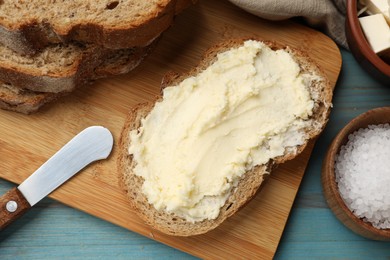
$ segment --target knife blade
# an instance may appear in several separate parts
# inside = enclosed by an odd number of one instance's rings
[[[66,144],[47,161],[17,187],[12,189],[0,197],[0,231],[22,215],[29,209],[81,170],[91,163],[95,161],[107,158],[111,152],[113,144],[113,137],[109,130],[101,126],[92,126],[85,129],[78,134]]]

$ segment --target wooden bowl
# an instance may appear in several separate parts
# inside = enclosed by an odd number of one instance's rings
[[[354,119],[341,130],[332,142],[328,150],[322,166],[322,185],[325,198],[330,208],[338,219],[346,226],[356,233],[367,238],[377,240],[390,241],[390,229],[377,229],[370,224],[355,216],[348,208],[345,204],[339,193],[337,184],[335,178],[335,173],[334,169],[335,165],[335,159],[339,152],[341,146],[347,143],[348,139],[348,135],[360,128],[366,128],[370,125],[375,125],[379,124],[390,123],[390,107],[383,107],[374,109],[362,114]]]
[[[383,60],[373,51],[365,37],[360,25],[357,14],[357,0],[347,0],[346,32],[346,35],[349,47],[352,53],[361,66],[376,79],[386,84],[390,84],[390,65]]]

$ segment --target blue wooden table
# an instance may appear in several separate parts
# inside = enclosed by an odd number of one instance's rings
[[[390,87],[378,83],[363,71],[349,52],[342,50],[343,64],[342,71],[334,95],[334,105],[328,125],[316,144],[301,186],[275,257],[277,259],[390,259],[390,242],[380,242],[367,240],[351,232],[338,221],[327,206],[322,191],[320,179],[321,173],[321,164],[328,146],[339,130],[352,118],[372,108],[384,106],[390,106]],[[21,219],[0,233],[0,259],[142,259],[192,259],[192,256],[96,218],[61,204],[53,200],[46,198],[38,204]],[[0,179],[0,195],[15,185]]]

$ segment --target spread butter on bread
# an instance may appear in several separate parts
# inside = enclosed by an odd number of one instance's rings
[[[164,233],[179,236],[189,236],[205,233],[217,227],[227,218],[235,213],[253,197],[262,185],[274,166],[296,157],[305,147],[309,141],[320,133],[326,124],[330,110],[332,94],[329,82],[324,74],[314,62],[301,51],[274,43],[253,39],[232,39],[213,47],[207,52],[199,65],[187,74],[181,76],[170,74],[164,79],[163,93],[154,102],[138,105],[130,111],[121,135],[118,167],[121,174],[121,184],[127,192],[130,203],[138,215],[150,226]]]

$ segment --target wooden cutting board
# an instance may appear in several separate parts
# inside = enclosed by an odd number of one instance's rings
[[[339,51],[335,43],[321,33],[290,21],[278,22],[271,22],[260,19],[241,10],[224,0],[215,0],[201,2],[180,14],[173,25],[161,40],[157,48],[149,58],[134,71],[126,75],[100,81],[46,107],[39,113],[28,116],[0,110],[0,177],[19,184],[77,133],[89,125],[102,125],[110,129],[117,144],[128,109],[138,103],[150,100],[160,91],[160,83],[163,76],[169,70],[184,72],[197,64],[205,50],[223,39],[238,36],[258,36],[302,49],[322,67],[334,87],[340,70],[341,60]],[[70,206],[189,253],[204,258],[272,258],[279,242],[313,147],[313,141],[299,157],[279,167],[273,174],[260,193],[246,207],[215,230],[203,235],[187,238],[173,237],[162,234],[145,226],[129,207],[124,193],[119,187],[116,166],[118,147],[114,146],[113,152],[108,160],[96,163],[87,168],[49,196]]]

